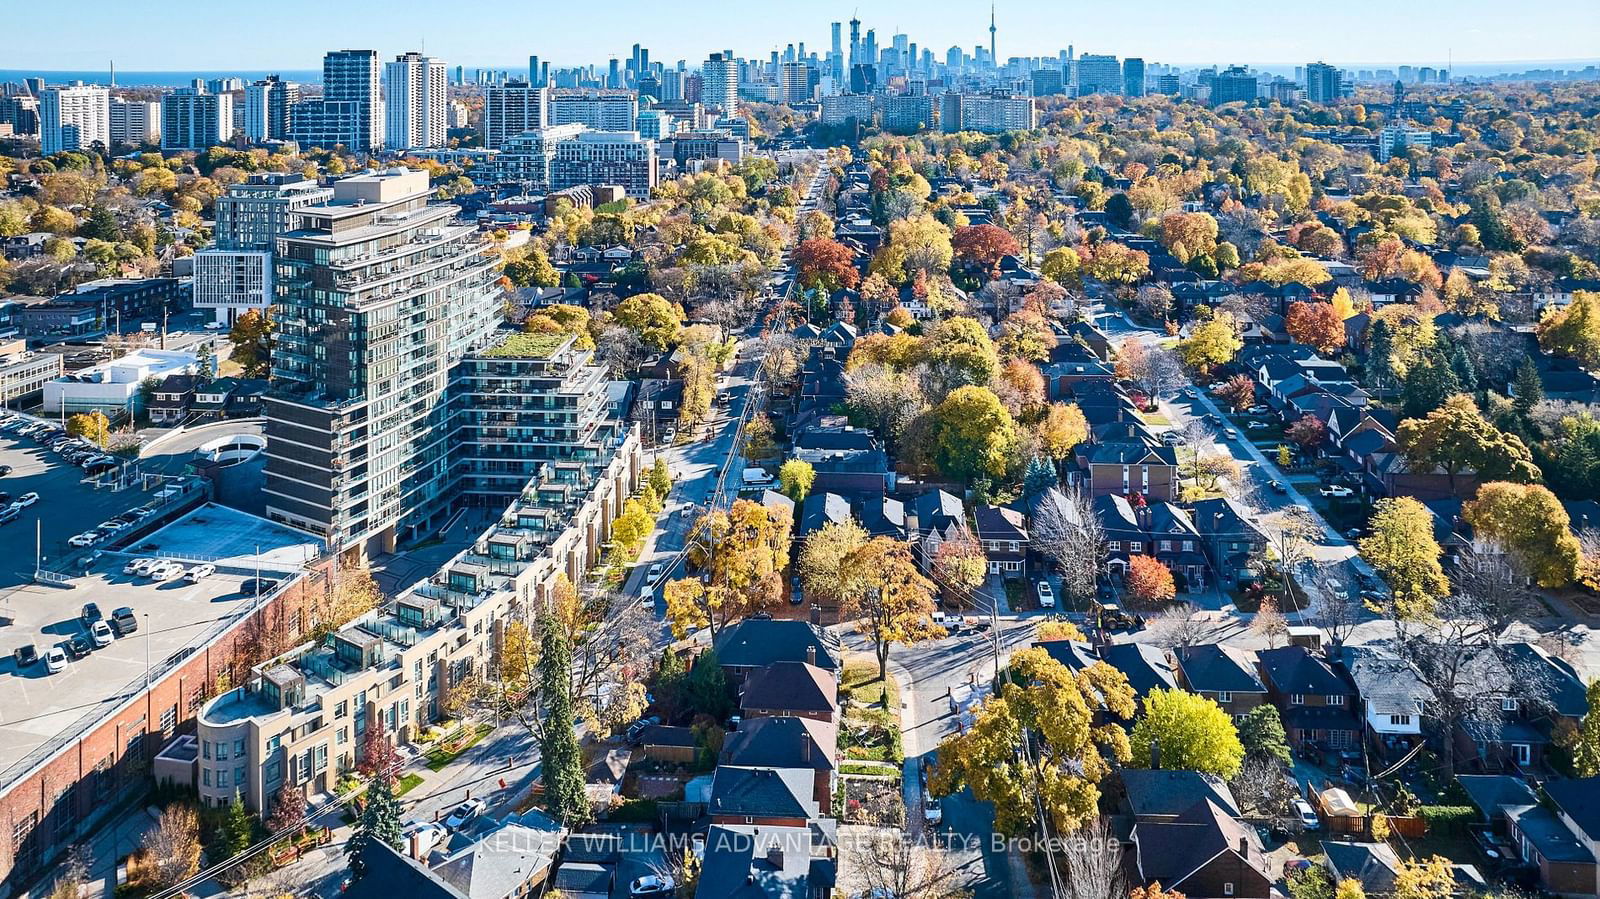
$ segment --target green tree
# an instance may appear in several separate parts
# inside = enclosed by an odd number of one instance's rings
[[[540,610],[541,647],[537,667],[539,696],[551,724],[543,728],[541,739],[541,776],[545,789],[546,809],[556,821],[569,828],[576,828],[592,819],[592,812],[584,790],[583,761],[573,728],[566,725],[574,720],[574,706],[571,691],[572,650],[566,628],[559,624],[548,606]]]
[[[1571,302],[1564,308],[1551,306],[1537,325],[1536,333],[1540,347],[1548,352],[1573,358],[1587,367],[1600,366],[1600,292],[1588,291],[1575,291]]]
[[[664,498],[669,494],[672,481],[669,467],[664,457],[658,456],[655,460],[648,475],[650,485],[660,497]]]
[[[984,475],[999,477],[1004,475],[1017,434],[1013,420],[993,391],[986,387],[966,386],[954,390],[931,412],[934,434],[933,457],[938,467],[949,476],[965,481]]]
[[[236,794],[227,807],[221,828],[221,838],[219,842],[225,858],[230,858],[242,852],[252,844],[254,835],[254,822],[240,796]]]
[[[781,466],[778,472],[781,492],[797,503],[803,502],[808,495],[815,480],[816,474],[811,463],[798,459],[790,459]]]
[[[505,262],[504,274],[514,287],[556,287],[560,282],[560,274],[551,263],[543,246],[535,243],[530,245],[518,258],[510,258]]]
[[[987,332],[979,322],[969,317],[959,316],[943,320],[930,329],[921,346],[923,357],[940,383],[950,390],[963,386],[987,386],[993,382],[1000,370],[998,353]]]
[[[1441,549],[1434,535],[1432,513],[1419,501],[1410,496],[1378,499],[1370,523],[1370,535],[1359,542],[1360,553],[1382,576],[1392,589],[1396,615],[1413,620],[1431,616],[1435,600],[1447,594],[1450,585],[1440,563]]]
[[[1293,762],[1285,731],[1277,707],[1269,704],[1255,706],[1238,721],[1238,736],[1246,755],[1276,759],[1287,765]]]
[[[864,528],[853,517],[840,521],[830,521],[806,536],[797,561],[798,571],[802,579],[806,596],[812,602],[839,602],[844,598],[846,591],[846,561],[870,539]]]
[[[395,795],[392,774],[382,774],[373,780],[364,795],[365,804],[345,848],[352,880],[360,880],[367,872],[365,853],[370,845],[383,843],[398,851],[403,851],[405,843],[401,823],[401,809],[399,800]]]
[[[1432,354],[1428,354],[1411,367],[1405,376],[1402,397],[1402,415],[1407,418],[1419,418],[1442,406],[1446,399],[1460,392],[1463,386],[1459,383],[1453,370],[1447,363]]]
[[[1578,777],[1592,777],[1600,773],[1600,679],[1590,682],[1587,688],[1587,699],[1588,711],[1582,720],[1579,730],[1577,742],[1573,749],[1573,763]]]
[[[1515,409],[1525,417],[1545,398],[1542,381],[1531,357],[1525,355],[1517,370],[1513,386]]]
[[[1373,386],[1381,388],[1393,383],[1397,376],[1392,362],[1395,349],[1392,328],[1386,320],[1379,319],[1374,321],[1368,331],[1368,349],[1366,367],[1366,373]]]
[[[1142,716],[1134,726],[1130,740],[1133,765],[1149,768],[1152,763],[1152,750],[1158,748],[1160,765],[1163,769],[1194,770],[1212,774],[1227,780],[1236,775],[1245,755],[1234,720],[1211,699],[1179,689],[1155,689],[1145,697]]]
[[[1043,807],[1057,833],[1072,832],[1098,816],[1099,782],[1111,771],[1110,760],[1126,762],[1130,756],[1127,733],[1115,719],[1130,719],[1134,713],[1134,694],[1123,673],[1100,662],[1074,673],[1036,646],[1014,653],[998,694],[985,699],[971,728],[941,744],[931,786],[935,795],[948,795],[969,786],[976,798],[994,805],[997,829],[1012,836],[1036,831],[1036,809]],[[1098,714],[1113,719],[1097,725]]]

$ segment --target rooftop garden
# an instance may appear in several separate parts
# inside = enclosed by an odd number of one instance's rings
[[[494,346],[484,351],[482,355],[489,357],[535,358],[548,358],[571,339],[570,335],[558,334],[541,334],[513,333]]]

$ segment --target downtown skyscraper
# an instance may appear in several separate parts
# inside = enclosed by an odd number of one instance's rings
[[[445,61],[410,52],[396,58],[385,66],[385,147],[394,150],[440,147],[445,144],[448,125],[447,78]]]

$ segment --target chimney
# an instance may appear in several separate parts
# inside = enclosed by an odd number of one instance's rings
[[[1241,835],[1239,839],[1238,852],[1242,857],[1248,858],[1249,852],[1249,846],[1247,836]]]
[[[813,645],[807,647],[806,654],[806,663],[815,666],[817,663],[817,652],[816,647]]]
[[[775,868],[782,869],[784,860],[784,853],[781,846],[774,845],[767,850],[766,857],[767,863]]]

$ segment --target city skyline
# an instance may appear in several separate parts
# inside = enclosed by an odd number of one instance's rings
[[[367,3],[335,7],[290,0],[268,7],[208,12],[206,27],[253,36],[249,42],[203,41],[166,21],[125,15],[129,5],[93,0],[66,47],[46,40],[58,24],[44,8],[26,6],[7,18],[22,40],[6,68],[56,72],[104,69],[112,59],[121,70],[168,72],[179,59],[191,70],[310,69],[329,46],[376,48],[386,55],[411,50],[472,67],[509,67],[534,52],[558,66],[598,64],[625,55],[634,41],[647,43],[658,61],[684,59],[697,66],[713,50],[732,49],[737,56],[757,57],[800,41],[823,56],[828,51],[830,23],[857,16],[881,38],[900,32],[939,54],[952,45],[970,51],[989,42],[989,9],[977,4],[892,2],[864,8],[841,2],[809,6],[803,15],[780,23],[749,16],[745,7],[713,2],[691,18],[629,0],[618,4],[618,15],[591,16],[584,7],[506,9],[495,28],[482,28],[480,18],[430,19],[424,27]],[[1600,8],[1575,0],[1554,0],[1509,6],[1489,0],[1462,0],[1423,32],[1391,19],[1392,8],[1375,0],[1356,0],[1345,9],[1335,34],[1315,8],[1274,9],[1271,17],[1223,14],[1170,0],[1154,0],[1135,22],[1108,7],[1076,10],[1069,23],[1042,0],[1024,0],[995,6],[998,58],[1053,55],[1070,44],[1080,51],[1135,55],[1176,65],[1243,63],[1260,66],[1292,65],[1319,58],[1347,66],[1402,64],[1501,64],[1587,62],[1595,59],[1591,36],[1600,30]],[[270,27],[298,14],[317,16],[316,30]],[[628,22],[633,31],[618,31],[618,21]]]

